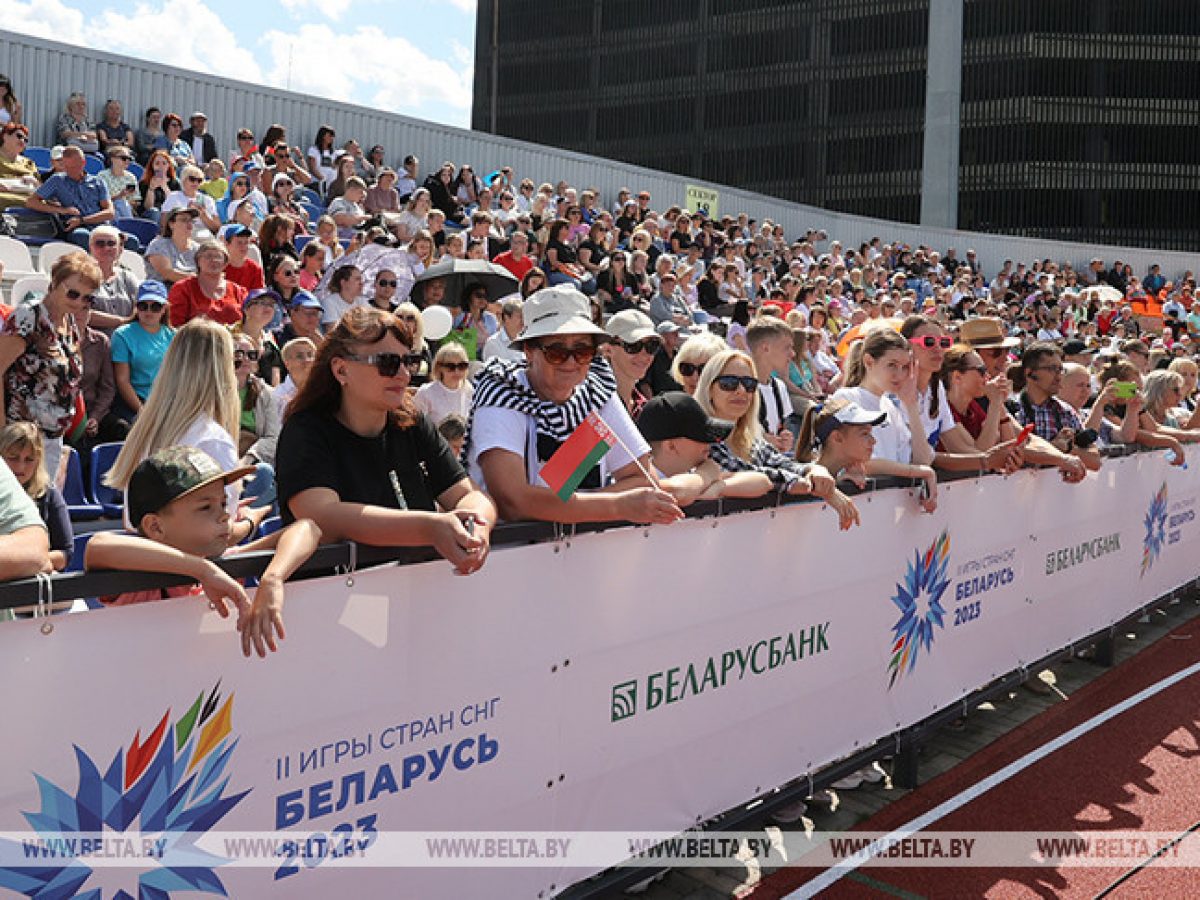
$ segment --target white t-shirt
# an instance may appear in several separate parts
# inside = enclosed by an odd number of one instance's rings
[[[936,447],[939,437],[954,428],[956,424],[945,392],[940,382],[936,379],[931,379],[930,386],[920,393],[918,400],[918,405],[925,436],[932,447]],[[938,390],[938,403],[937,418],[931,417],[929,412],[932,389]]]
[[[525,459],[529,484],[546,487],[538,473],[542,465],[538,462],[536,427],[532,418],[518,411],[494,407],[485,407],[476,410],[472,419],[468,469],[472,481],[482,490],[486,490],[485,480],[479,464],[479,457],[489,450],[499,448],[513,453]],[[616,393],[599,410],[600,417],[630,450],[640,458],[650,452],[650,448],[633,422]],[[610,482],[612,473],[631,464],[635,459],[618,443],[600,461],[601,481],[604,485]],[[522,372],[517,376],[523,384],[528,385],[526,374]]]
[[[339,294],[330,293],[321,297],[320,301],[324,310],[321,320],[322,325],[335,324],[341,319],[343,314],[352,308],[369,305],[366,297],[361,295],[352,302],[345,301]]]
[[[213,458],[223,471],[231,471],[238,467],[237,447],[232,437],[222,426],[206,415],[196,419],[176,443],[179,446],[193,447],[203,451]],[[236,520],[238,512],[238,503],[241,493],[241,482],[237,481],[225,487],[228,514],[231,521]],[[124,525],[128,531],[136,531],[130,520],[128,505],[123,510]]]
[[[521,361],[525,359],[524,352],[512,347],[512,340],[502,326],[486,342],[481,353],[481,357],[484,362],[497,357],[513,361]]]
[[[164,217],[171,210],[177,208],[187,208],[197,202],[204,207],[206,215],[216,218],[216,207],[213,198],[202,192],[198,192],[195,198],[190,198],[181,190],[170,192],[160,209]],[[209,238],[213,235],[201,219],[197,216],[193,224],[193,237],[197,240],[204,240]]]
[[[770,382],[766,384],[760,382],[758,386],[760,397],[760,403],[766,414],[766,431],[771,434],[775,434],[778,430],[782,421],[794,411],[785,383],[776,377],[772,376]]]
[[[912,459],[912,436],[905,411],[890,395],[878,396],[862,387],[842,387],[831,396],[835,399],[846,399],[854,402],[869,412],[884,412],[887,417],[881,424],[873,427],[873,433],[876,440],[873,457],[908,464]]]
[[[456,414],[465,418],[469,417],[473,386],[465,380],[458,390],[452,390],[436,379],[428,382],[417,389],[414,400],[416,407],[432,422],[435,427],[450,415]]]

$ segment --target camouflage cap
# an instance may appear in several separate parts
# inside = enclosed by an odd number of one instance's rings
[[[159,512],[172,502],[209,484],[219,481],[226,485],[255,472],[255,467],[242,467],[226,472],[209,454],[193,447],[175,446],[158,451],[140,463],[131,476],[126,497],[131,523],[140,530],[142,520],[146,515]]]

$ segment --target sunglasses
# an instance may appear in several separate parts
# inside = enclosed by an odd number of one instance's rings
[[[28,135],[20,132],[11,132],[10,134],[15,137],[19,140],[23,142],[27,143],[29,139]]]
[[[86,305],[90,306],[94,304],[97,298],[94,294],[85,294],[79,291],[72,289],[67,289],[65,293],[68,298],[73,301],[77,301],[81,300]]]
[[[412,353],[407,354],[387,353],[378,353],[368,355],[348,354],[343,357],[347,360],[373,366],[382,377],[388,378],[395,377],[402,367],[411,370],[419,367],[423,360],[422,354]]]
[[[949,349],[953,343],[953,339],[948,336],[938,336],[926,335],[926,336],[910,338],[910,342],[915,346],[922,346],[929,350],[938,347],[944,349]]]
[[[148,301],[137,301],[136,307],[139,312],[143,312],[150,311],[159,312],[164,308],[165,304],[160,302]]]
[[[236,349],[233,354],[234,362],[240,362],[244,361],[257,362],[260,355],[258,350],[246,350]]]
[[[619,341],[620,345],[625,352],[631,355],[642,353],[654,354],[660,346],[660,341],[656,338],[646,338],[638,342],[631,343],[623,341]]]
[[[398,280],[382,279],[376,280],[376,285],[380,287],[389,287],[394,288],[398,286]]]
[[[201,183],[203,180],[203,178],[192,176],[186,178],[186,182],[193,183]]]
[[[549,364],[557,366],[562,365],[572,358],[580,365],[590,364],[595,357],[597,350],[594,344],[577,345],[573,347],[559,344],[543,344],[537,346]]]
[[[259,307],[273,309],[276,305],[275,301],[269,298],[259,298],[247,302],[246,307],[247,309],[255,307]]]
[[[94,246],[102,248],[111,248],[119,245],[119,241],[114,239],[96,239],[92,242]]]
[[[300,352],[292,355],[291,360],[292,362],[301,361],[313,362],[316,358],[316,354],[312,352]]]
[[[469,367],[469,362],[460,361],[458,362],[448,363],[441,363],[440,368],[452,371],[466,371]]]
[[[686,377],[699,376],[704,368],[705,363],[699,363],[679,362],[678,367],[680,374]]]
[[[748,393],[752,393],[757,389],[758,381],[754,376],[748,376],[722,375],[713,380],[725,392],[733,393],[740,387]]]
[[[397,314],[395,318],[408,322],[417,322],[417,317],[415,314],[407,313],[405,314]]]
[[[293,268],[286,269],[282,268],[277,270],[277,274],[285,276],[293,276],[297,275],[297,270]]]

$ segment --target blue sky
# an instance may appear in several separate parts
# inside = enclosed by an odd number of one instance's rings
[[[475,23],[475,0],[134,0],[122,3],[105,0],[0,0],[0,20],[6,29],[281,88],[294,90],[469,128]]]

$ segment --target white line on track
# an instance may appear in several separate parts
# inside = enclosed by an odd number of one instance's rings
[[[1054,752],[1144,701],[1200,672],[1200,663],[1196,663],[1148,687],[1041,746],[973,785],[929,811],[863,848],[861,857],[840,862],[785,897],[784,900],[806,900],[831,886],[896,840],[918,833]]]

